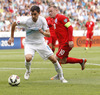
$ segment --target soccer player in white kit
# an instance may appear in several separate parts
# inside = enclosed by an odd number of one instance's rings
[[[8,44],[10,44],[14,42],[14,35],[15,27],[17,26],[21,26],[25,27],[26,31],[26,35],[24,47],[25,61],[26,73],[25,71],[24,77],[25,79],[29,79],[29,78],[31,71],[31,62],[34,57],[35,51],[37,51],[42,58],[45,59],[49,59],[54,65],[56,71],[59,75],[59,77],[62,83],[67,83],[68,81],[64,79],[63,74],[62,68],[61,67],[59,63],[54,55],[52,51],[46,43],[45,44],[44,36],[49,37],[50,35],[49,29],[46,21],[44,17],[40,16],[40,8],[37,6],[32,6],[30,10],[31,14],[32,15],[25,20],[21,20],[13,23],[11,29],[11,36],[8,41]]]

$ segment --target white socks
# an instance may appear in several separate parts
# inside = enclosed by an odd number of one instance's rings
[[[29,73],[31,69],[31,62],[26,62],[26,59],[25,62],[25,66],[28,71]]]
[[[64,79],[63,75],[63,71],[61,66],[60,65],[58,61],[55,63],[54,64],[55,69],[59,75],[60,80]],[[25,61],[25,65],[28,72],[31,72],[31,62],[26,62],[26,59]]]
[[[64,79],[63,75],[63,71],[61,66],[60,65],[58,61],[55,63],[54,64],[55,68],[57,72],[59,75],[60,80]]]

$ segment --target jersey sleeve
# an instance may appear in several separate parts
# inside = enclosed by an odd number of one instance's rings
[[[71,27],[71,24],[69,20],[69,18],[65,17],[67,16],[62,15],[61,14],[60,21],[67,29],[70,25]]]
[[[26,27],[26,19],[22,17],[21,17],[19,18],[18,18],[16,22],[17,26]]]
[[[66,16],[62,15],[61,14],[60,21],[65,27],[66,27],[68,31],[67,30],[68,34],[68,39],[69,41],[73,41],[73,28],[69,20]]]
[[[52,18],[51,20],[48,16],[48,18],[46,18],[47,23],[49,27],[52,27],[53,25]]]
[[[49,28],[47,22],[45,18],[42,18],[43,25],[42,29],[43,27],[43,30],[49,30]]]

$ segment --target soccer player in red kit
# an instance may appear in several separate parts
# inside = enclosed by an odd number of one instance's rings
[[[55,46],[57,39],[54,28],[54,22],[53,18],[49,17],[46,18],[49,28],[51,37],[50,35],[50,37],[46,37],[47,39],[47,43],[54,53],[55,49]]]
[[[74,47],[73,38],[73,28],[69,20],[70,19],[65,16],[60,14],[58,14],[58,10],[56,6],[50,6],[48,10],[49,12],[50,17],[54,19],[55,23],[55,31],[59,44],[59,48],[57,53],[56,54],[57,59],[59,60],[60,64],[65,64],[69,63],[73,64],[78,63],[81,65],[81,69],[84,70],[86,61],[88,60],[84,59],[80,59],[76,58],[68,57],[69,53],[72,49]],[[52,76],[51,80],[59,79],[59,76],[57,75],[53,77]]]
[[[89,45],[90,49],[92,45],[92,41],[93,35],[94,25],[95,25],[93,21],[91,21],[91,17],[89,17],[88,20],[85,25],[87,31],[86,38],[86,46],[85,50],[88,50],[88,43]]]

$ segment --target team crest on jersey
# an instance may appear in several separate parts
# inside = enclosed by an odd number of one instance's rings
[[[67,21],[67,19],[64,19],[65,24]]]
[[[17,25],[20,25],[20,21],[17,21]]]
[[[55,20],[55,23],[57,23],[57,17]]]

